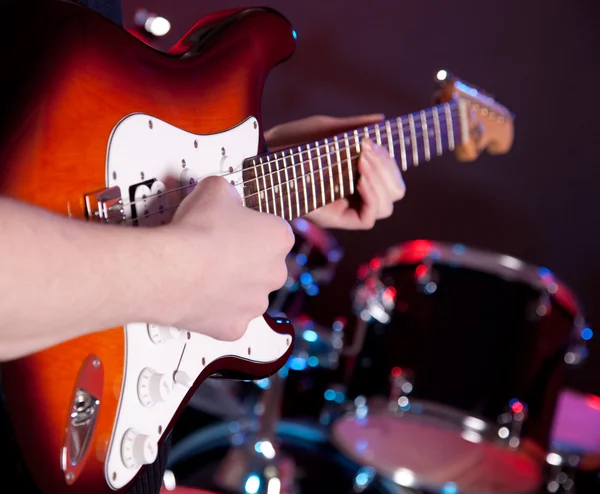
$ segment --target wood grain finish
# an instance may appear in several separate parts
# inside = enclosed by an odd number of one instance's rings
[[[61,2],[43,1],[33,13],[30,5],[17,5],[7,18],[19,17],[27,28],[2,46],[18,46],[15,50],[4,53],[0,82],[9,107],[0,115],[0,193],[76,218],[83,218],[83,194],[105,187],[105,166],[107,143],[113,128],[124,116],[137,112],[144,112],[193,133],[214,133],[230,128],[252,115],[261,122],[261,97],[265,80],[271,68],[293,54],[294,46],[291,25],[277,13],[264,9],[240,10],[212,16],[196,24],[169,54],[159,53],[103,18],[83,8]],[[5,364],[2,371],[11,420],[25,459],[40,488],[55,494],[70,492],[101,493],[113,492],[105,484],[103,465],[121,388],[124,359],[123,328],[113,328],[59,345],[29,357]],[[60,455],[73,387],[80,365],[89,354],[96,355],[103,363],[105,380],[98,426],[84,472],[72,488],[67,488],[60,465]],[[205,376],[225,367],[238,372],[253,371],[233,359],[224,359],[205,371]],[[289,324],[272,324],[274,331],[292,334]],[[263,371],[274,372],[282,365],[281,361]]]

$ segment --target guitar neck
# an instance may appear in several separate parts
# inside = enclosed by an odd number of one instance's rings
[[[350,131],[317,141],[250,158],[244,164],[244,198],[246,206],[258,211],[277,215],[290,221],[341,198],[354,194],[358,175],[358,158],[361,152],[361,140],[366,137],[387,150],[403,171],[450,151],[467,139],[467,108],[462,100],[442,104],[414,113]]]

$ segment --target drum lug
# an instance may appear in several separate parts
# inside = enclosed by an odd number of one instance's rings
[[[586,360],[589,353],[587,343],[593,336],[593,330],[587,326],[586,322],[582,316],[576,316],[574,323],[574,335],[572,343],[564,358],[565,363],[574,367],[579,365]]]
[[[438,284],[438,274],[433,267],[433,263],[431,259],[426,259],[415,268],[415,279],[419,292],[428,295],[430,295],[436,292]]]
[[[414,372],[408,369],[403,369],[396,367],[392,369],[390,376],[390,396],[388,406],[388,408],[391,412],[406,411],[410,410],[410,401],[408,396],[412,391],[414,387],[413,383],[414,377]]]
[[[389,323],[391,319],[391,315],[395,307],[395,301],[396,295],[394,287],[387,287],[382,283],[373,277],[366,280],[355,288],[353,305],[354,311],[363,321],[368,322],[375,320],[383,324]]]
[[[552,297],[549,291],[547,290],[540,294],[539,298],[533,303],[530,310],[529,319],[533,321],[549,316],[552,310]]]
[[[507,440],[510,448],[515,449],[519,447],[521,439],[522,428],[527,416],[527,405],[517,399],[513,399],[509,404],[505,413],[501,414],[498,420],[500,427],[498,431],[498,435],[502,440]]]

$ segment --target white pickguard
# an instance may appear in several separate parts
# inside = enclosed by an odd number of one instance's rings
[[[262,317],[252,321],[243,337],[235,342],[222,342],[197,333],[189,333],[175,328],[161,328],[143,323],[133,323],[125,327],[125,353],[124,381],[105,466],[106,481],[113,490],[120,489],[131,481],[143,465],[143,462],[137,461],[132,448],[137,448],[137,460],[146,457],[146,461],[151,461],[155,454],[156,443],[177,411],[190,387],[209,363],[229,355],[259,363],[275,362],[285,354],[291,343],[289,336],[274,333]],[[225,175],[231,166],[235,173],[226,177],[236,183],[242,183],[242,160],[257,154],[259,138],[258,123],[251,117],[236,127],[219,134],[200,136],[191,134],[145,114],[134,114],[123,119],[114,130],[108,147],[107,168],[107,187],[120,186],[127,219],[131,217],[129,187],[149,179],[158,179],[150,188],[141,188],[137,192],[135,200],[141,200],[138,215],[147,215],[139,224],[150,226],[170,221],[176,205],[184,198],[183,191],[156,196],[157,192],[165,193],[189,183],[190,177],[199,180],[209,175]],[[161,397],[161,392],[170,389],[170,392],[163,394],[164,400],[151,404],[152,396],[148,391],[148,376],[153,373],[166,375],[162,380],[155,380],[154,397]],[[157,343],[151,339],[161,333],[167,339]],[[180,383],[174,383],[172,376],[177,370]],[[210,283],[210,280],[199,280],[199,283]],[[194,303],[193,294],[190,294],[190,303]],[[127,433],[123,452],[123,439]],[[242,196],[241,185],[237,188]]]

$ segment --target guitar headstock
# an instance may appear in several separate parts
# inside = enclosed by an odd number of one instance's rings
[[[463,117],[467,122],[462,122],[468,130],[468,139],[456,147],[455,153],[458,161],[472,161],[485,151],[491,154],[505,154],[511,149],[514,138],[514,115],[505,107],[498,103],[495,99],[478,88],[450,74],[444,70],[440,70],[436,75],[436,79],[440,86],[437,97],[440,103],[455,101],[464,106],[464,113],[461,113],[461,121]]]

